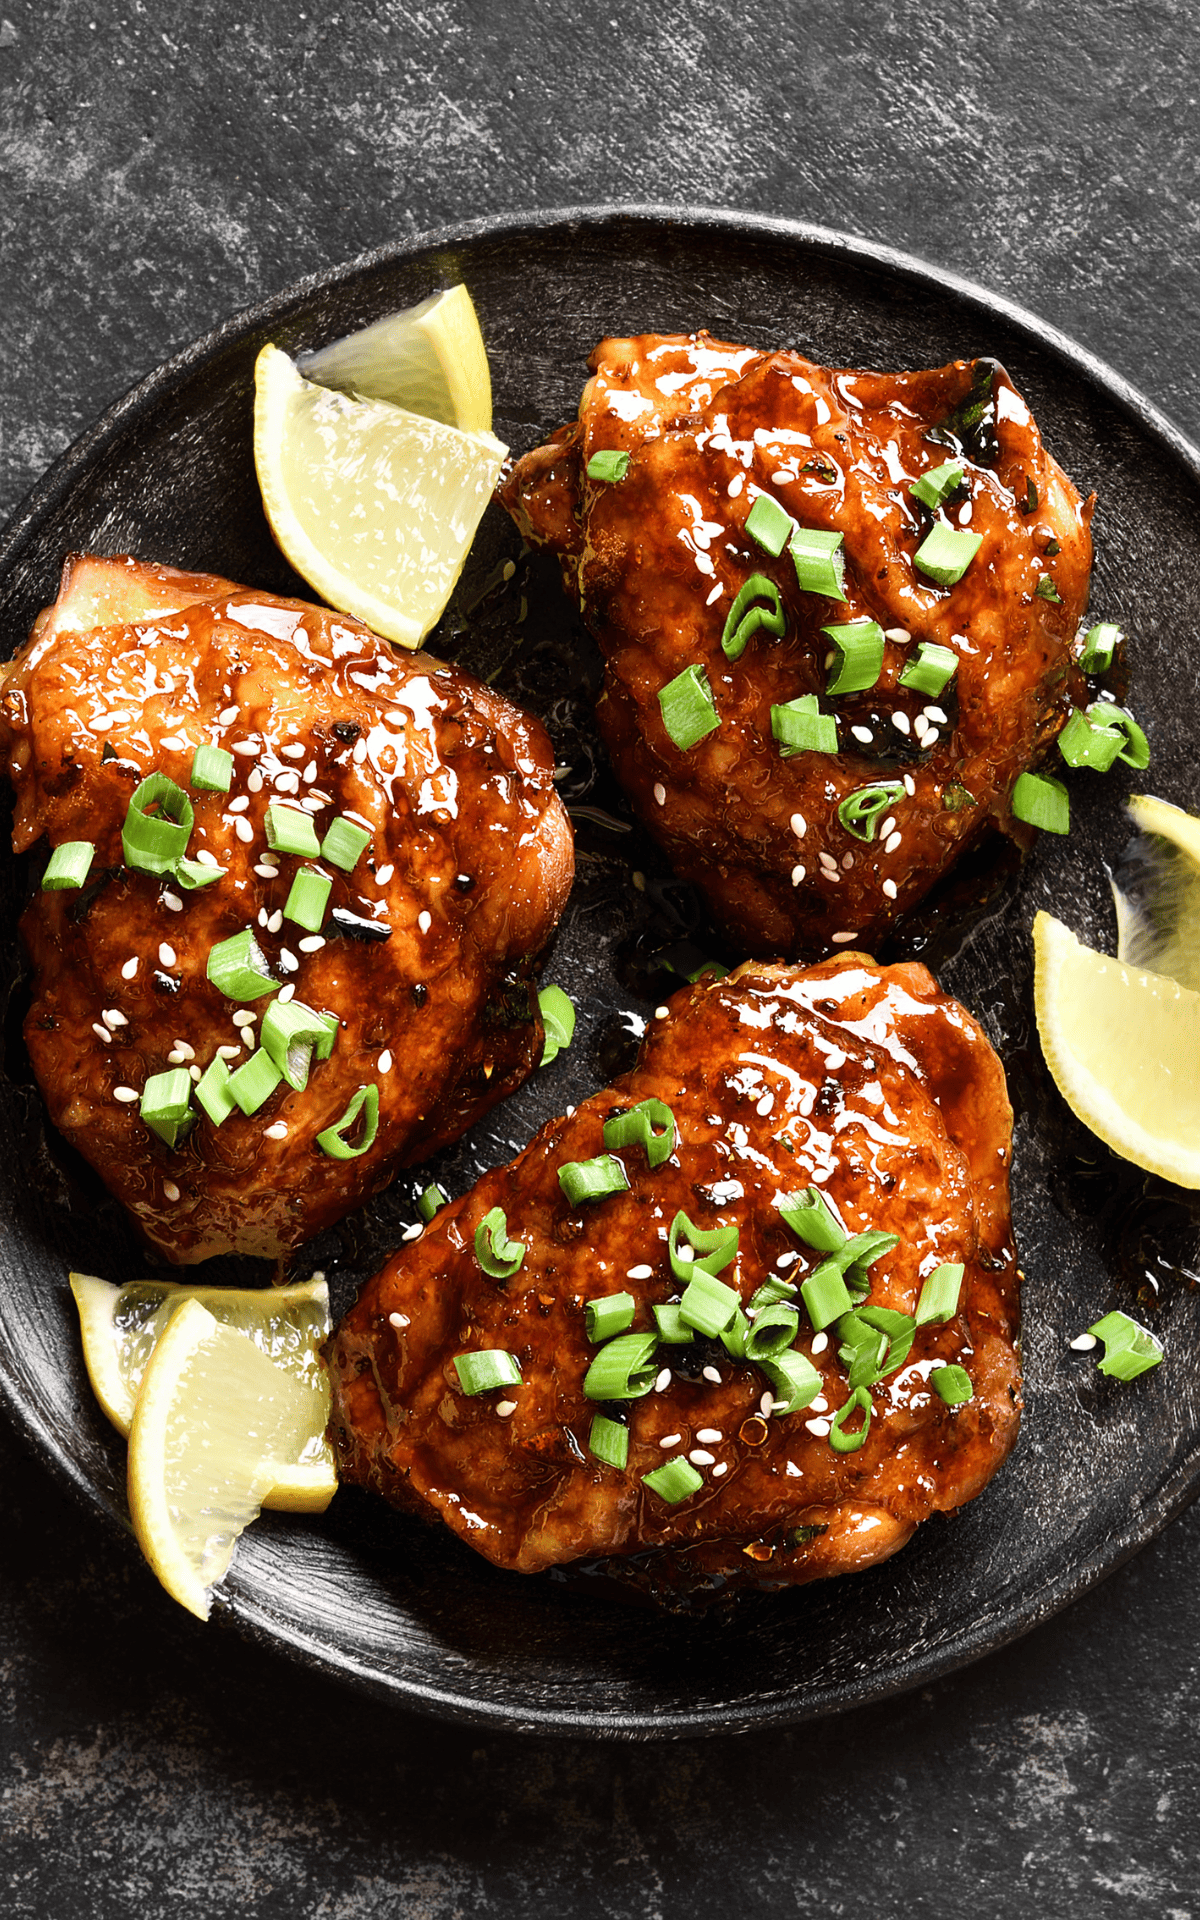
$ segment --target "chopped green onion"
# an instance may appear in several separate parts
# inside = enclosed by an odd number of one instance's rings
[[[835,1258],[844,1273],[853,1267],[865,1270],[886,1253],[894,1249],[899,1243],[899,1236],[877,1229],[871,1229],[858,1234],[846,1241],[836,1252]]]
[[[962,485],[965,470],[960,462],[948,461],[926,472],[909,486],[909,494],[931,510],[936,510]]]
[[[567,1162],[558,1169],[559,1184],[568,1201],[573,1205],[602,1200],[629,1188],[630,1183],[622,1162],[611,1155],[601,1155],[586,1161]]]
[[[215,944],[210,950],[207,962],[207,978],[228,998],[239,1001],[248,1001],[278,990],[280,983],[269,975],[267,960],[259,947],[252,929],[247,927],[242,932]]]
[[[711,1338],[717,1337],[733,1324],[740,1306],[739,1294],[700,1266],[686,1287],[679,1305],[681,1320]]]
[[[590,1300],[585,1306],[585,1324],[587,1339],[595,1345],[626,1331],[631,1325],[636,1305],[633,1296],[626,1291]]]
[[[857,1451],[864,1445],[870,1429],[872,1414],[871,1396],[865,1387],[859,1386],[852,1392],[847,1400],[832,1418],[830,1425],[829,1444],[836,1452],[845,1453]],[[862,1409],[864,1416],[862,1427],[858,1432],[851,1434],[845,1432],[845,1422],[852,1416],[855,1409]]]
[[[778,1276],[772,1276],[755,1291],[748,1304],[749,1310],[756,1314],[761,1313],[763,1309],[781,1302],[794,1300],[799,1290],[796,1285]]]
[[[916,655],[906,663],[898,678],[898,685],[934,698],[940,695],[956,672],[959,662],[957,654],[949,648],[929,642],[921,642],[918,647]]]
[[[231,786],[234,762],[232,752],[211,744],[200,744],[195,750],[189,780],[193,788],[216,792],[228,792]]]
[[[265,822],[268,847],[285,854],[313,858],[319,856],[320,848],[311,814],[279,801],[273,801],[267,805]]]
[[[595,1356],[584,1378],[583,1389],[584,1395],[596,1401],[630,1400],[642,1397],[652,1389],[657,1372],[654,1362],[658,1334],[647,1331],[622,1334],[606,1343]]]
[[[795,525],[791,517],[773,497],[761,492],[756,498],[745,522],[745,532],[772,557],[778,557],[787,543]]]
[[[761,628],[776,637],[783,636],[786,624],[779,589],[773,581],[761,574],[754,574],[745,583],[735,598],[722,633],[722,647],[727,659],[734,660],[740,658],[750,638]]]
[[[617,483],[625,478],[630,462],[630,454],[626,450],[606,449],[594,453],[587,462],[586,473],[589,479],[607,483]]]
[[[318,1016],[325,1024],[325,1033],[318,1038],[314,1046],[314,1057],[318,1062],[327,1060],[331,1057],[334,1044],[340,1028],[340,1023],[335,1015],[323,1013]]]
[[[326,1038],[332,1039],[326,1016],[297,1001],[283,1002],[276,999],[267,1008],[261,1027],[261,1045],[279,1068],[288,1085],[297,1091],[307,1087],[311,1059],[315,1048]]]
[[[1105,1357],[1098,1363],[1100,1372],[1128,1382],[1160,1363],[1164,1353],[1163,1347],[1152,1333],[1121,1311],[1112,1311],[1088,1328],[1088,1332],[1105,1344]]]
[[[222,878],[227,870],[220,867],[182,856],[173,869],[174,876],[180,886],[187,891],[199,889]]]
[[[1111,666],[1116,647],[1124,638],[1122,630],[1114,623],[1100,622],[1091,627],[1084,637],[1083,649],[1079,659],[1079,664],[1083,671],[1092,675],[1099,675],[1108,671]]]
[[[673,1275],[686,1286],[698,1268],[713,1276],[727,1265],[737,1251],[739,1240],[737,1225],[705,1231],[694,1226],[684,1211],[680,1210],[675,1215],[668,1235],[668,1246]],[[687,1262],[679,1256],[680,1241],[685,1238],[697,1255],[693,1262]]]
[[[1034,589],[1034,596],[1051,603],[1062,604],[1062,599],[1051,576],[1046,574],[1040,577]]]
[[[917,1327],[927,1324],[942,1324],[953,1318],[957,1311],[965,1268],[962,1262],[940,1264],[924,1281],[916,1310],[915,1323]]]
[[[158,1135],[169,1148],[174,1148],[187,1130],[194,1117],[190,1110],[192,1083],[187,1069],[181,1067],[151,1076],[145,1083],[140,1101],[140,1116],[146,1126]]]
[[[1058,738],[1059,751],[1066,764],[1074,768],[1085,766],[1104,773],[1110,769],[1126,743],[1124,734],[1119,730],[1092,719],[1092,710],[1075,709]]]
[[[877,622],[867,619],[844,624],[823,626],[821,630],[830,639],[841,658],[834,665],[825,689],[827,695],[839,695],[872,688],[876,684],[882,667],[884,648],[884,634]]]
[[[351,872],[371,840],[371,833],[342,815],[336,815],[330,823],[320,847],[320,854],[322,858],[346,872]]]
[[[983,535],[953,528],[943,519],[939,518],[914,555],[914,566],[941,586],[952,586],[960,580],[973,560],[982,542]]]
[[[604,1463],[620,1470],[627,1468],[629,1447],[629,1431],[627,1427],[603,1414],[597,1414],[593,1417],[589,1437],[589,1452]]]
[[[772,735],[779,744],[784,758],[803,750],[834,754],[838,751],[837,723],[834,716],[820,713],[817,696],[809,693],[782,705],[773,705],[770,711]]]
[[[759,1362],[766,1359],[775,1359],[792,1345],[799,1328],[799,1315],[794,1306],[783,1303],[762,1308],[744,1338],[744,1354],[749,1361]]]
[[[733,1359],[740,1360],[746,1357],[745,1342],[750,1329],[750,1324],[740,1303],[735,1310],[733,1318],[718,1336],[726,1350]]]
[[[694,1330],[681,1319],[679,1304],[675,1303],[653,1305],[651,1310],[662,1344],[693,1344],[695,1337]]]
[[[257,1111],[277,1088],[283,1077],[282,1070],[266,1051],[260,1047],[229,1076],[228,1090],[244,1114],[248,1116]]]
[[[966,1403],[973,1399],[973,1388],[969,1375],[961,1366],[951,1365],[933,1369],[929,1377],[929,1384],[947,1405],[953,1406]]]
[[[848,1236],[835,1219],[822,1192],[816,1187],[811,1185],[800,1193],[778,1203],[779,1214],[792,1231],[807,1245],[819,1251],[833,1252],[846,1243]]]
[[[346,1160],[359,1157],[366,1153],[374,1143],[378,1131],[379,1093],[375,1083],[358,1088],[340,1118],[330,1126],[317,1134],[317,1143],[326,1154],[335,1159]],[[357,1145],[351,1146],[345,1137],[361,1116],[361,1136]]]
[[[545,1042],[540,1065],[545,1066],[551,1063],[559,1052],[568,1048],[574,1036],[576,1021],[575,1009],[567,994],[559,986],[551,984],[539,991],[538,1004],[543,1023]]]
[[[792,535],[790,546],[799,585],[802,591],[822,594],[828,598],[845,602],[844,581],[845,560],[842,548],[843,534],[798,526]]]
[[[54,847],[41,882],[43,890],[67,890],[81,887],[90,869],[95,853],[94,843],[88,841],[68,841]]]
[[[503,1209],[497,1206],[489,1211],[477,1227],[474,1238],[474,1248],[477,1261],[484,1272],[494,1279],[506,1279],[511,1277],[521,1268],[527,1248],[523,1242],[509,1239],[506,1215]]]
[[[826,1259],[801,1283],[800,1292],[814,1332],[819,1332],[853,1308],[853,1302],[844,1280],[842,1270],[833,1259]]]
[[[691,1496],[704,1484],[702,1475],[681,1455],[642,1476],[642,1484],[650,1488],[667,1504],[677,1504]]]
[[[648,1167],[655,1169],[669,1159],[677,1143],[677,1129],[672,1110],[661,1100],[651,1097],[606,1121],[603,1130],[604,1145],[612,1149],[641,1145],[645,1150]],[[661,1131],[653,1131],[656,1123]]]
[[[218,1055],[212,1060],[195,1087],[195,1097],[214,1126],[220,1127],[235,1110],[238,1104],[229,1087],[230,1075],[225,1060]]]
[[[1023,772],[1016,781],[1010,803],[1014,817],[1042,830],[1064,835],[1069,832],[1069,800],[1065,786],[1053,776]]]
[[[776,1405],[775,1411],[784,1414],[795,1412],[809,1405],[821,1393],[822,1377],[804,1354],[790,1350],[757,1363],[771,1385]]]
[[[332,887],[331,877],[318,868],[302,867],[295,874],[283,909],[284,917],[312,933],[317,933],[321,930]]]
[[[905,795],[905,789],[902,780],[884,780],[858,789],[842,800],[837,809],[839,820],[848,833],[861,841],[868,842],[874,840],[878,818]]]
[[[838,1356],[848,1373],[848,1385],[851,1391],[868,1387],[881,1378],[889,1346],[888,1337],[882,1330],[866,1322],[856,1310],[839,1317],[836,1328],[840,1342]]]
[[[856,1311],[857,1319],[883,1334],[887,1342],[887,1350],[878,1363],[878,1378],[882,1378],[894,1371],[904,1363],[912,1347],[917,1325],[915,1318],[908,1314],[880,1307],[860,1306]]]
[[[441,1208],[448,1204],[450,1196],[438,1183],[434,1182],[427,1185],[417,1199],[416,1206],[421,1218],[426,1224],[430,1223]]]
[[[122,844],[125,863],[131,868],[157,874],[169,872],[185,853],[194,821],[194,810],[186,794],[164,773],[154,772],[141,782],[131,796],[122,830]]]
[[[694,665],[687,668],[661,689],[658,696],[664,725],[674,745],[682,751],[688,751],[721,725],[708,681],[701,667]]]
[[[515,1356],[506,1350],[483,1349],[454,1356],[454,1365],[464,1392],[471,1397],[497,1388],[522,1385],[520,1368]]]
[[[1086,711],[1089,724],[1117,731],[1122,740],[1122,748],[1116,757],[1139,772],[1149,766],[1150,757],[1149,746],[1143,731],[1127,710],[1107,701],[1100,701],[1092,704]]]

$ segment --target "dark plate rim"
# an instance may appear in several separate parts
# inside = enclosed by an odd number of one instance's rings
[[[307,299],[386,267],[500,237],[512,244],[563,226],[602,232],[622,225],[648,233],[664,226],[720,239],[763,238],[943,294],[988,319],[997,319],[1101,392],[1200,483],[1200,450],[1140,390],[1096,355],[1021,305],[915,255],[817,224],[717,207],[686,207],[649,203],[602,203],[487,215],[365,252],[327,272],[311,274],[234,315],[161,363],[110,406],[47,469],[0,532],[0,576],[61,502],[81,470],[93,464],[129,424],[238,339],[274,328]],[[1199,1446],[1157,1486],[1133,1520],[1099,1552],[1031,1591],[1001,1621],[985,1612],[972,1630],[930,1654],[911,1653],[888,1673],[830,1685],[802,1699],[759,1699],[737,1713],[724,1706],[698,1708],[694,1713],[591,1713],[540,1707],[528,1714],[456,1689],[385,1677],[279,1620],[236,1586],[217,1596],[213,1619],[231,1625],[252,1642],[409,1710],[493,1730],[622,1740],[697,1737],[797,1724],[889,1698],[952,1673],[1011,1643],[1088,1592],[1137,1553],[1200,1494]],[[0,1402],[40,1460],[108,1523],[129,1532],[94,1480],[62,1449],[21,1389],[20,1355],[0,1348]]]

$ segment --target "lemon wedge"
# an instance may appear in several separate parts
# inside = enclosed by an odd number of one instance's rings
[[[1039,1034],[1048,1066],[1061,1094],[1078,1117],[1122,1158],[1183,1187],[1200,1189],[1200,995],[1161,975],[1088,949],[1055,917],[1039,911],[1034,922],[1035,1004]]]
[[[299,368],[307,379],[340,391],[386,402],[465,431],[491,433],[492,401],[489,364],[474,305],[465,286],[459,284],[408,309],[387,316],[322,349],[300,356]]]
[[[202,1620],[209,1616],[211,1587],[226,1574],[239,1535],[256,1516],[281,1464],[295,1459],[311,1429],[312,1396],[307,1388],[268,1359],[245,1333],[219,1323],[195,1298],[184,1301],[170,1320],[147,1362],[129,1435],[128,1494],[135,1534],[143,1553],[168,1593]]]
[[[1200,991],[1200,819],[1154,796],[1132,796],[1126,804],[1135,824],[1147,838],[1142,899],[1137,903],[1112,882],[1118,922],[1118,959],[1168,977],[1192,991]]]
[[[444,612],[508,450],[487,431],[465,431],[380,400],[356,398],[304,378],[286,352],[268,344],[257,357],[254,426],[255,463],[267,518],[277,543],[293,567],[332,606],[362,620],[376,632],[406,647],[417,647]]]
[[[128,1436],[146,1367],[168,1323],[188,1300],[197,1300],[215,1319],[246,1334],[259,1351],[300,1385],[309,1396],[309,1425],[294,1458],[278,1461],[261,1504],[288,1511],[324,1511],[337,1488],[336,1468],[325,1434],[330,1404],[328,1378],[317,1349],[330,1331],[328,1287],[321,1276],[284,1288],[232,1289],[143,1280],[117,1286],[93,1276],[72,1272],[70,1282],[79,1312],[85,1363],[93,1390],[105,1414],[123,1435]]]

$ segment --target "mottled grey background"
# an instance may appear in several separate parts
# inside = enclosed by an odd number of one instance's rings
[[[488,212],[596,201],[707,203],[816,220],[910,250],[1022,301],[1108,359],[1199,440],[1195,317],[1200,291],[1199,11],[1179,0],[1089,4],[978,0],[955,9],[865,1],[641,6],[358,0],[318,13],[267,0],[135,0],[127,6],[0,0],[0,519],[105,405],[178,346],[245,304],[369,247]],[[631,1749],[493,1738],[444,1729],[359,1700],[172,1609],[128,1547],[75,1505],[0,1424],[0,1908],[11,1914],[88,1920],[185,1915],[444,1920],[457,1915],[699,1916],[796,1914],[1126,1916],[1200,1920],[1197,1616],[1200,1517],[1194,1509],[1098,1592],[1009,1651],[919,1694],[790,1735]]]

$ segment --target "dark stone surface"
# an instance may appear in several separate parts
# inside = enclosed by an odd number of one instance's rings
[[[106,403],[172,350],[240,306],[365,248],[488,211],[610,200],[721,204],[819,220],[925,255],[1040,311],[1135,380],[1193,438],[1200,437],[1192,348],[1200,273],[1196,116],[1200,18],[1185,4],[977,5],[954,14],[850,0],[755,10],[716,0],[706,10],[614,0],[594,18],[554,5],[353,3],[313,16],[254,0],[208,0],[184,17],[160,0],[102,7],[0,0],[0,259],[6,376],[0,396],[0,517]],[[0,1568],[4,1908],[18,1915],[442,1916],[546,1911],[613,1916],[874,1910],[919,1915],[1200,1915],[1194,1596],[1200,1571],[1200,1522],[1194,1509],[1105,1586],[1013,1648],[924,1692],[790,1734],[630,1750],[472,1735],[410,1719],[344,1693],[171,1609],[127,1542],[100,1528],[1,1427],[5,1542]]]

